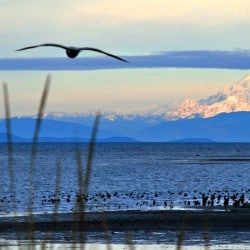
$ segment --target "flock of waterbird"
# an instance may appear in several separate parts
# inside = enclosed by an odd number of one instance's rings
[[[171,191],[163,192],[153,192],[153,193],[133,191],[129,192],[99,192],[95,194],[83,194],[81,195],[72,193],[68,194],[62,193],[58,195],[53,194],[47,197],[42,196],[42,205],[58,203],[62,201],[73,204],[84,203],[88,210],[96,210],[101,209],[110,210],[127,210],[134,209],[138,210],[157,209],[174,209],[176,205],[179,207],[208,208],[208,207],[212,208],[222,206],[226,209],[230,206],[235,208],[242,207],[247,204],[250,198],[250,189],[247,190],[241,190],[241,193],[235,190],[231,192],[227,190],[219,191],[217,190],[213,192],[211,191],[204,193],[195,190],[192,195],[187,192],[181,191],[177,193]],[[71,208],[74,209],[75,205]]]
[[[152,192],[154,193],[133,191],[129,192],[98,192],[94,194],[79,194],[72,191],[70,192],[59,192],[55,194],[45,195],[38,197],[34,192],[31,200],[32,206],[33,206],[40,211],[44,211],[53,210],[55,206],[62,211],[70,211],[84,208],[87,211],[100,211],[107,210],[105,211],[114,210],[118,211],[131,210],[147,210],[170,209],[177,209],[180,207],[198,209],[203,208],[216,209],[220,208],[223,209],[247,207],[250,203],[250,189],[238,191],[234,190],[231,191],[227,190],[219,191],[217,190],[213,192],[209,190],[207,193],[203,193],[196,190],[191,194],[184,191],[179,191],[177,194],[171,191],[163,192]],[[6,196],[0,198],[0,212],[7,212],[7,206],[12,207],[14,201],[22,207],[26,207],[23,203],[27,204],[28,200],[23,201],[23,200],[14,199],[14,195]]]

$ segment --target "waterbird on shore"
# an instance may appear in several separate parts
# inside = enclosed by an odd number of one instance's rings
[[[96,48],[90,47],[80,47],[66,46],[58,44],[52,43],[44,43],[46,44],[42,44],[31,46],[26,47],[18,49],[15,51],[20,51],[34,48],[47,46],[52,47],[56,47],[61,48],[66,50],[66,53],[69,58],[73,58],[77,57],[81,50],[82,51],[93,51],[95,52],[104,54],[108,56],[124,62],[128,62],[128,61],[120,57],[102,50]]]

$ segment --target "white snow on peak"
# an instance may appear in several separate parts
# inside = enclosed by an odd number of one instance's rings
[[[189,99],[184,101],[173,111],[167,112],[166,117],[171,120],[175,120],[181,118],[191,118],[195,116],[200,116],[205,118],[214,116],[218,114],[223,112],[227,113],[241,111],[250,111],[250,76],[247,76],[240,81],[235,84],[231,87],[223,89],[222,91],[214,95],[207,98],[208,99],[203,99],[199,101]]]

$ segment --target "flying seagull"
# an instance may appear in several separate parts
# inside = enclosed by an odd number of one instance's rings
[[[81,51],[85,50],[92,51],[105,54],[106,55],[112,57],[121,61],[127,62],[129,62],[124,59],[115,55],[109,53],[99,49],[90,47],[70,47],[58,44],[50,43],[46,43],[44,44],[36,45],[22,48],[15,51],[20,51],[30,49],[39,47],[46,46],[58,47],[66,50],[66,53],[69,58],[76,58],[80,51]]]

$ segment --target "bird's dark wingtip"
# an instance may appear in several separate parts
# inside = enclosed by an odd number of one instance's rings
[[[21,51],[25,49],[23,48],[15,50],[16,51]]]
[[[119,59],[122,61],[127,63],[131,63],[130,62],[122,58]]]

